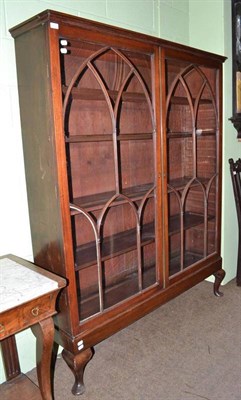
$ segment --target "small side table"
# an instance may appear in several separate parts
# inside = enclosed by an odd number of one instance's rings
[[[61,288],[65,287],[66,283],[64,279],[29,262],[13,255],[0,256],[0,338],[2,345],[5,349],[9,348],[14,350],[15,342],[14,335],[18,332],[30,327],[37,339],[36,347],[37,361],[37,372],[40,390],[43,400],[52,400],[51,381],[51,376],[50,371],[52,351],[54,336],[54,325],[52,317],[56,312],[56,298]],[[15,351],[11,352],[7,356],[3,350],[3,356],[5,365],[11,363],[11,357],[15,358],[12,364],[18,363],[18,358]]]

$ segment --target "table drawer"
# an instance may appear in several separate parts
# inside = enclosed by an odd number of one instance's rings
[[[6,312],[1,313],[0,318],[0,340],[6,337],[16,333],[21,330],[29,327],[39,322],[40,321],[53,315],[56,313],[55,308],[55,301],[57,292],[53,293],[48,293],[48,294],[21,305]]]

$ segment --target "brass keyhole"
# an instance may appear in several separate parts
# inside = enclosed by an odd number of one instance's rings
[[[36,317],[37,316],[39,315],[39,307],[36,307],[31,310],[32,315]]]

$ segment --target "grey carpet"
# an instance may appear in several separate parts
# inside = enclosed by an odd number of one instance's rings
[[[78,397],[71,395],[71,389],[73,382],[73,376],[65,363],[61,358],[57,360],[55,375],[55,400],[70,400],[78,398],[82,400],[235,400],[241,400],[241,287],[236,287],[235,280],[222,287],[224,297],[218,298],[212,294],[212,284],[208,282],[203,282],[158,309],[95,347],[95,355],[86,367],[85,374],[86,393]],[[35,381],[35,369],[27,375]]]

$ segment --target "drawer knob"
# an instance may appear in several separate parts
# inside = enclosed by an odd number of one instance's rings
[[[38,316],[39,314],[39,307],[36,307],[32,309],[31,312],[34,317]]]
[[[5,330],[5,326],[4,325],[0,323],[0,333],[3,333]]]

